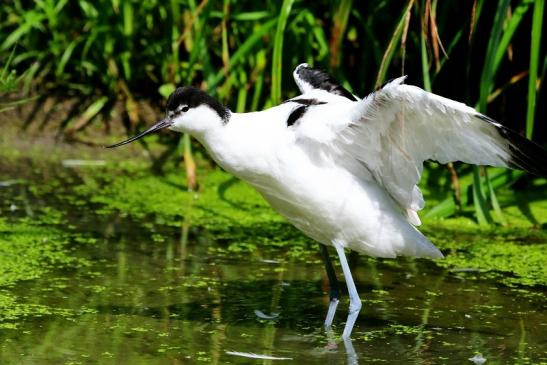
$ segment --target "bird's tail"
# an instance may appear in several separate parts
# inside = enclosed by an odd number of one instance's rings
[[[427,238],[419,231],[414,227],[409,224],[408,227],[413,231],[411,235],[407,235],[405,242],[401,250],[397,254],[406,256],[410,256],[428,258],[444,258],[444,256],[438,248]]]

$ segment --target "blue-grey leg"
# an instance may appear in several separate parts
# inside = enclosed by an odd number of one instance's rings
[[[344,330],[342,336],[343,339],[348,339],[350,336],[362,305],[357,290],[355,286],[349,266],[344,252],[344,247],[340,242],[334,241],[333,244],[338,254],[345,278],[348,290],[350,301],[349,311],[348,316]]]
[[[332,324],[333,320],[339,301],[340,294],[339,285],[337,278],[328,253],[327,247],[323,244],[319,244],[322,257],[326,269],[327,275],[329,282],[329,294],[330,300],[329,307],[325,321],[325,326],[328,330]]]

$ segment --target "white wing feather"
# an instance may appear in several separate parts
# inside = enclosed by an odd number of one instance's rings
[[[509,131],[466,105],[425,91],[417,87],[402,84],[404,76],[389,83],[380,90],[357,102],[350,102],[349,118],[340,117],[335,122],[328,115],[319,129],[329,128],[331,133],[320,133],[321,138],[315,133],[306,133],[313,121],[309,119],[301,123],[298,137],[304,143],[316,143],[323,146],[322,153],[328,150],[334,159],[338,156],[347,159],[348,155],[359,161],[379,184],[385,188],[406,213],[410,222],[416,225],[421,224],[416,212],[424,207],[423,196],[417,185],[423,170],[423,162],[427,160],[435,160],[441,163],[456,161],[482,165],[519,167],[526,168],[527,159],[521,166],[511,160],[516,149],[503,134]],[[341,116],[349,103],[345,103]],[[525,147],[529,141],[524,140]]]
[[[425,202],[417,185],[423,169],[423,162],[427,160],[435,160],[441,163],[460,161],[475,164],[497,166],[507,166],[511,156],[508,141],[501,136],[497,129],[498,125],[479,119],[478,112],[462,103],[456,102],[425,91],[417,87],[401,84],[404,78],[398,78],[355,105],[353,123],[343,131],[341,138],[345,150],[367,166],[377,181],[384,186],[402,207],[416,211],[423,208]]]

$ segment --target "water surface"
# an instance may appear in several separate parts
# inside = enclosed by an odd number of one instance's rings
[[[87,243],[81,244],[74,238],[72,254],[92,262],[90,266],[54,270],[38,279],[21,282],[3,290],[16,297],[19,303],[60,310],[41,314],[32,310],[18,319],[13,328],[0,330],[0,364],[186,364],[191,363],[224,364],[230,363],[359,364],[379,363],[402,364],[472,364],[486,358],[488,364],[534,364],[547,362],[547,304],[543,287],[508,286],[472,267],[450,271],[439,267],[432,261],[407,259],[377,260],[353,254],[348,257],[364,305],[349,342],[340,341],[348,305],[347,297],[342,297],[331,333],[325,333],[322,324],[328,305],[328,285],[318,250],[314,243],[299,257],[289,256],[284,245],[270,245],[251,250],[242,246],[236,250],[229,238],[218,239],[200,227],[166,225],[117,213],[98,215],[93,205],[58,204],[55,208],[65,212],[66,224],[56,224]],[[11,201],[21,194],[33,195],[29,182],[2,188],[3,210],[6,215]],[[46,206],[57,203],[56,199],[41,198],[35,204]],[[251,359],[244,354],[267,355],[280,360]],[[12,209],[12,219],[29,214],[22,209]],[[245,242],[253,242],[255,232],[250,228]]]

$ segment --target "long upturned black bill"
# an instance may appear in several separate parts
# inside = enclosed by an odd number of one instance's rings
[[[142,132],[124,141],[108,146],[105,147],[108,148],[113,148],[121,146],[132,142],[143,137],[148,134],[164,128],[168,127],[172,125],[172,121],[170,119],[166,118],[156,123],[149,128]]]

